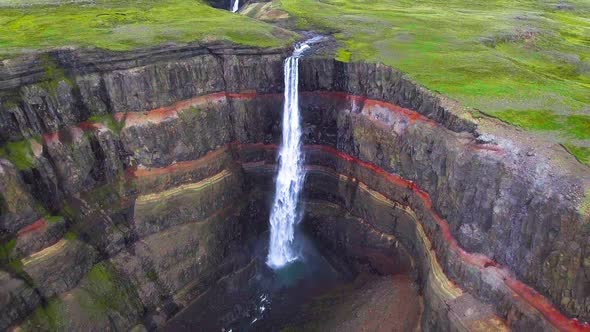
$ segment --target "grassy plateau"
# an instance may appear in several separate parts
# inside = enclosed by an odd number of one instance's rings
[[[277,0],[283,9],[296,18],[300,29],[313,29],[333,33],[343,45],[338,52],[338,58],[343,61],[363,60],[383,63],[398,68],[423,85],[460,101],[464,106],[476,109],[528,130],[541,131],[561,143],[582,162],[590,160],[590,2],[579,0],[558,1],[526,0],[515,1],[501,0],[476,1],[470,0],[437,1],[431,0]]]
[[[44,1],[22,1],[0,0],[0,59],[13,56],[27,51],[54,47],[73,46],[96,47],[111,50],[127,50],[139,47],[155,45],[167,42],[184,42],[223,40],[245,45],[271,47],[287,45],[294,40],[294,34],[285,36],[285,32],[279,33],[275,27],[249,18],[213,8],[200,0],[137,0],[100,0],[89,2],[70,3],[65,1],[63,5],[34,5]]]

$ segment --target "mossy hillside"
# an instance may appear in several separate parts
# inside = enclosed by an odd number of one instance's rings
[[[84,279],[80,282],[80,290],[86,293],[88,297],[81,297],[81,301],[82,309],[88,314],[97,318],[104,318],[100,316],[109,314],[109,312],[123,313],[134,312],[132,313],[141,312],[141,305],[137,295],[132,287],[119,278],[115,269],[109,263],[101,262],[93,267]]]
[[[215,40],[222,40],[244,45],[264,47],[286,46],[294,40],[296,34],[278,30],[274,26],[222,10],[213,8],[200,0],[172,0],[150,1],[146,0],[134,1],[97,0],[90,3],[54,5],[35,5],[16,7],[0,7],[0,58],[10,57],[31,50],[68,46],[96,47],[111,50],[127,50],[170,42],[203,42]]]
[[[507,110],[494,113],[493,115],[501,120],[528,130],[539,131],[556,132],[563,131],[563,139],[568,140],[590,142],[590,116],[584,115],[560,115],[547,110]],[[590,165],[590,148],[570,143],[566,143],[562,145],[582,163]]]
[[[58,331],[75,329],[81,327],[76,322],[104,324],[105,322],[125,324],[125,320],[131,318],[127,325],[136,321],[135,315],[143,310],[134,290],[118,278],[116,271],[109,263],[102,262],[95,265],[80,282],[78,287],[67,293],[47,301],[47,303],[37,308],[26,320],[21,326],[24,331],[43,330]],[[94,326],[95,329],[106,328],[108,326]]]
[[[10,142],[6,143],[4,146],[0,146],[0,158],[5,158],[12,162],[18,170],[26,170],[32,168],[34,163],[34,159],[33,152],[31,146],[31,142],[28,140],[20,140],[22,141]]]
[[[376,0],[369,3],[358,0],[277,0],[283,8],[298,20],[298,27],[304,29],[316,29],[334,33],[342,45],[338,52],[338,58],[343,61],[355,61],[360,60],[385,63],[401,70],[421,84],[461,101],[463,105],[502,117],[505,121],[535,130],[551,130],[557,141],[579,147],[590,146],[586,122],[590,112],[590,27],[590,3],[579,0],[569,0],[567,8],[558,8],[556,2],[527,0],[518,2],[501,0],[483,1],[452,0],[443,2],[430,0]],[[540,125],[539,120],[549,112],[559,119]],[[515,112],[524,111],[516,116],[506,116],[506,111]]]
[[[496,117],[506,122],[516,125],[525,129],[532,130],[548,131],[565,130],[565,135],[570,138],[584,140],[590,139],[590,115],[560,115],[548,110],[505,110],[492,114]]]
[[[590,165],[590,147],[582,147],[570,144],[563,144],[567,151],[568,151],[578,159],[578,161],[587,165]]]
[[[38,331],[42,330],[47,331],[63,331],[67,328],[65,318],[65,307],[62,301],[57,298],[51,298],[43,305],[36,308],[34,312],[30,315],[20,327],[24,331]]]
[[[6,143],[0,147],[0,158],[4,158],[10,161],[20,170],[26,170],[34,167],[35,159],[31,145],[33,140],[38,143],[41,143],[41,137],[33,137],[35,138],[11,142]],[[119,135],[125,124],[125,120],[116,120],[110,113],[105,115],[94,115],[88,119],[90,122],[101,123],[111,130],[114,134]],[[73,153],[75,153],[76,144],[67,144],[73,149]],[[52,84],[59,81],[55,80],[46,81],[47,84]],[[86,132],[87,140],[93,133]],[[67,135],[62,137],[63,138],[69,137]]]
[[[1,268],[17,276],[23,280],[29,285],[33,285],[33,282],[29,275],[24,271],[23,267],[23,263],[21,259],[15,258],[14,251],[16,244],[16,239],[12,239],[8,240],[4,240],[4,242],[0,244],[0,268]]]

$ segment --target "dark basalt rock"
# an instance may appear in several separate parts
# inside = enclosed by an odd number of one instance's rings
[[[93,284],[125,293],[116,306],[101,308],[101,317],[119,317],[113,322],[103,321],[100,326],[126,330],[143,321],[150,329],[158,326],[223,276],[244,266],[246,260],[227,255],[231,246],[265,229],[276,155],[272,145],[279,143],[283,77],[281,64],[287,50],[263,50],[216,45],[169,46],[124,53],[66,50],[4,62],[0,70],[0,141],[5,144],[31,138],[30,166],[19,169],[6,159],[0,159],[1,214],[0,329],[44,323],[38,321],[55,302],[65,311],[77,307]],[[342,63],[330,59],[312,58],[301,60],[300,84],[305,144],[327,147],[409,181],[406,188],[387,185],[367,167],[334,160],[329,153],[308,153],[306,164],[330,169],[310,176],[306,191],[308,224],[327,246],[346,254],[352,263],[385,273],[413,271],[427,301],[423,327],[427,329],[453,329],[447,320],[472,303],[489,303],[481,317],[499,314],[512,328],[549,328],[547,317],[507,296],[506,286],[489,287],[486,269],[471,268],[449,249],[448,239],[434,220],[433,212],[448,221],[451,234],[467,252],[482,253],[551,300],[565,315],[590,320],[589,217],[580,201],[590,186],[590,178],[562,152],[552,156],[560,162],[547,161],[547,150],[528,157],[529,144],[497,136],[491,141],[478,138],[483,130],[437,95],[425,90],[393,69],[378,64]],[[466,291],[454,299],[450,308],[429,278],[432,269],[431,248],[442,266],[442,271]],[[424,248],[417,226],[402,208],[390,209],[361,190],[360,178],[373,194],[406,207],[424,222],[424,235],[432,245]],[[60,327],[84,327],[84,313],[77,318],[64,315]],[[106,114],[127,121],[120,128],[94,122]],[[432,210],[411,193],[416,187],[429,194]],[[48,226],[39,220],[52,214],[61,216],[59,224]],[[48,78],[47,64],[62,69]],[[346,227],[335,220],[345,212]],[[338,177],[344,173],[350,179],[341,183]],[[329,205],[338,212],[325,214]],[[94,292],[93,299],[108,296]]]

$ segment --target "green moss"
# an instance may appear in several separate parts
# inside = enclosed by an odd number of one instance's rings
[[[62,221],[63,221],[63,216],[55,215],[46,215],[42,218],[45,220],[49,223],[56,223]]]
[[[506,122],[523,128],[528,130],[545,131],[556,131],[565,136],[563,139],[573,138],[581,140],[586,140],[590,139],[590,116],[582,115],[572,115],[570,116],[558,115],[550,111],[537,111],[531,110],[525,111],[508,110],[493,113],[492,115]],[[571,143],[566,142],[562,145],[580,162],[590,166],[590,148],[576,145]]]
[[[0,156],[9,160],[20,170],[24,170],[32,168],[34,163],[33,154],[29,140],[21,140],[23,141],[10,142],[6,143],[3,147],[0,147]]]
[[[15,274],[25,281],[30,285],[33,285],[32,279],[30,277],[23,269],[23,264],[21,260],[16,258],[12,255],[14,249],[16,245],[16,239],[12,239],[0,245],[0,266],[8,271]]]
[[[561,126],[559,116],[550,111],[544,110],[537,111],[535,110],[507,110],[493,113],[494,116],[504,121],[529,130],[543,130],[547,131],[554,130],[558,130]]]
[[[4,194],[0,193],[0,215],[1,215],[5,214],[8,210],[7,203]]]
[[[78,237],[79,236],[75,233],[71,231],[68,232],[64,234],[64,239],[71,241],[76,240]]]
[[[66,324],[64,319],[65,309],[63,302],[57,298],[50,298],[45,305],[37,307],[34,311],[21,326],[24,331],[38,331],[42,330],[51,331],[64,331],[66,328]]]
[[[42,55],[41,60],[44,71],[44,76],[41,83],[44,89],[54,95],[57,91],[60,82],[64,82],[72,87],[74,83],[67,77],[64,70],[58,66],[54,60],[48,55]]]
[[[572,115],[567,118],[565,122],[568,129],[568,134],[578,139],[590,139],[590,116],[582,115]]]
[[[347,63],[350,62],[351,58],[351,52],[345,49],[341,49],[337,51],[337,54],[336,59],[339,61]]]
[[[68,218],[72,220],[75,220],[78,215],[78,211],[74,208],[67,202],[64,202],[64,204],[60,212],[59,213],[60,215]]]
[[[109,264],[105,262],[101,262],[92,268],[81,283],[81,289],[85,292],[87,296],[82,296],[80,300],[81,304],[83,310],[92,317],[97,317],[106,316],[109,311],[124,312],[132,311],[139,308],[136,296],[130,287],[123,283],[117,276],[115,269]]]
[[[585,147],[577,146],[573,144],[566,143],[564,146],[577,160],[589,166],[590,166],[590,149],[589,147]]]
[[[158,280],[158,277],[156,272],[154,272],[156,271],[152,269],[147,272],[146,273],[146,278],[150,281],[154,282]]]
[[[11,260],[10,256],[12,252],[16,245],[16,239],[12,239],[0,245],[0,264],[3,265],[8,264]]]
[[[475,110],[470,110],[469,113],[473,119],[480,119],[484,117],[484,116],[481,111]]]
[[[118,135],[119,135],[122,130],[125,126],[125,118],[119,121],[114,116],[110,114],[105,114],[107,115],[96,115],[89,117],[89,121],[97,123],[102,123],[114,133]]]
[[[200,109],[194,107],[190,107],[190,108],[185,110],[178,113],[179,118],[184,122],[188,124],[193,123],[200,120],[203,113]]]
[[[21,99],[20,95],[17,92],[11,91],[7,93],[6,92],[2,93],[1,100],[0,98],[1,103],[0,104],[4,106],[5,109],[13,108],[18,106]]]
[[[66,46],[95,47],[112,50],[127,50],[170,42],[186,43],[200,41],[223,40],[245,45],[264,47],[275,47],[289,45],[294,39],[296,34],[283,31],[278,35],[275,27],[244,16],[232,14],[225,10],[216,9],[199,0],[165,0],[157,1],[141,0],[137,1],[125,0],[98,0],[91,3],[77,4],[73,3],[51,6],[27,6],[18,8],[0,7],[0,57],[6,57],[22,53],[26,50]],[[284,38],[285,34],[292,38]]]

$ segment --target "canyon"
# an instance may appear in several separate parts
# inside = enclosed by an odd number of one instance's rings
[[[159,46],[126,52],[74,49],[63,49],[4,61],[0,71],[0,138],[6,149],[0,164],[1,214],[0,329],[131,330],[158,329],[221,280],[247,268],[252,259],[239,248],[248,239],[267,231],[281,132],[283,96],[283,61],[292,51],[285,48],[251,48],[222,43]],[[381,275],[407,275],[418,285],[422,306],[419,322],[421,330],[590,330],[590,187],[588,170],[560,147],[489,118],[475,119],[453,102],[423,88],[389,66],[357,62],[344,63],[316,53],[299,60],[299,103],[301,111],[306,179],[302,192],[303,224],[328,252],[335,252],[356,270],[367,269]]]

